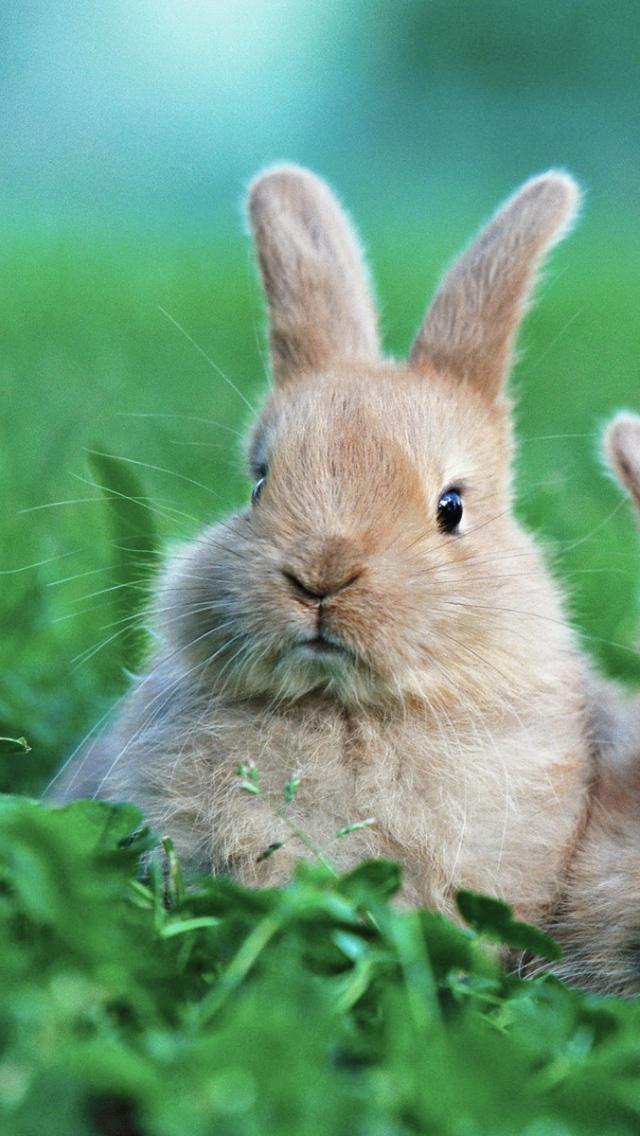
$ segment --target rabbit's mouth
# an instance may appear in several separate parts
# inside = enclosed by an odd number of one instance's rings
[[[314,636],[300,641],[295,644],[295,650],[306,658],[321,659],[344,659],[353,657],[353,653],[343,645],[328,638],[322,631]]]
[[[367,662],[353,648],[321,629],[308,629],[306,633],[299,630],[286,645],[282,644],[276,659],[266,665],[260,676],[267,690],[285,698],[297,699],[313,692],[321,692],[345,705],[360,705],[366,701],[379,701],[381,695],[380,684]],[[252,676],[254,682],[258,672],[253,671]]]

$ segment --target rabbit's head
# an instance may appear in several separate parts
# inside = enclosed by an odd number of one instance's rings
[[[269,310],[273,384],[250,440],[249,461],[254,484],[251,507],[209,531],[175,558],[160,593],[166,632],[186,663],[241,694],[298,697],[315,690],[348,704],[417,696],[437,699],[444,689],[478,697],[491,681],[517,682],[520,662],[512,656],[504,619],[495,615],[496,596],[527,594],[526,610],[550,602],[536,593],[544,576],[527,538],[512,519],[510,504],[511,422],[505,387],[515,333],[543,255],[567,227],[577,204],[577,188],[567,175],[552,172],[528,181],[506,204],[443,278],[404,365],[382,358],[376,320],[360,251],[349,222],[325,184],[306,170],[284,165],[267,171],[251,186],[250,213]]]

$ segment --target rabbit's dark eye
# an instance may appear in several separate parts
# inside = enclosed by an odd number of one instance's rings
[[[254,483],[251,495],[251,503],[256,504],[260,497],[265,484],[268,471],[265,461],[251,461],[250,471],[254,479]]]
[[[258,500],[261,494],[263,488],[266,481],[266,476],[262,475],[255,482],[252,490],[251,497],[251,501],[254,505]]]
[[[453,533],[458,527],[462,518],[463,512],[463,503],[460,495],[456,490],[452,489],[444,493],[439,500],[437,517],[440,530],[446,533]]]

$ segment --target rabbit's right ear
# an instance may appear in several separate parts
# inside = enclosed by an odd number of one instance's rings
[[[323,370],[337,362],[376,363],[380,358],[376,316],[369,292],[366,273],[357,240],[345,215],[324,182],[308,171],[295,166],[285,165],[268,170],[257,178],[249,191],[249,210],[261,272],[270,312],[270,338],[275,382],[285,382],[298,373]]]
[[[628,491],[636,506],[640,511],[640,417],[629,413],[619,413],[607,426],[604,437],[605,454],[609,464],[623,485]]]
[[[505,203],[489,224],[445,276],[438,289],[415,341],[409,359],[410,366],[419,371],[436,368],[473,386],[492,401],[499,395],[507,378],[514,338],[544,254],[562,236],[576,211],[579,195],[576,183],[566,174],[551,171],[530,180]]]

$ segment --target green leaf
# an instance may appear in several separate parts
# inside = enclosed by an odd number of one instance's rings
[[[285,801],[288,805],[293,800],[300,786],[301,780],[301,771],[296,771],[285,785],[284,790]]]
[[[220,925],[220,919],[212,916],[205,916],[185,920],[175,919],[167,921],[160,929],[159,933],[162,938],[169,938],[201,929],[214,927]]]
[[[259,772],[257,767],[253,761],[239,764],[236,771],[237,775],[240,779],[239,786],[241,789],[254,795],[261,795],[261,791],[259,779]]]
[[[241,780],[239,786],[242,790],[254,795],[258,796],[262,793],[258,785],[251,781],[245,780]]]
[[[355,822],[340,829],[336,834],[336,838],[340,838],[353,832],[375,824],[375,818],[368,818],[361,821]]]
[[[402,870],[399,864],[390,860],[378,859],[363,862],[351,871],[340,877],[338,884],[339,890],[361,906],[365,907],[388,899],[399,892],[402,885]]]
[[[511,907],[499,900],[461,889],[456,896],[458,909],[466,922],[478,932],[492,939],[513,947],[533,953],[551,961],[558,961],[562,956],[562,949],[549,935],[526,923],[513,920]]]
[[[182,872],[174,846],[173,841],[168,836],[162,839],[162,844],[167,860],[167,889],[171,907],[184,901],[186,897],[186,890]]]
[[[142,624],[142,615],[148,598],[149,582],[157,566],[159,547],[152,510],[140,481],[126,462],[106,452],[90,450],[89,461],[93,475],[104,495],[107,503],[114,553],[112,569],[113,582],[112,598],[117,626],[123,630],[120,636],[122,666],[130,673],[138,670],[148,648],[148,635]]]
[[[114,803],[93,799],[74,801],[61,806],[41,806],[50,819],[60,830],[82,841],[87,851],[105,854],[125,849],[135,855],[156,845],[157,839],[144,824],[143,814],[137,806],[129,803]]]
[[[25,754],[31,752],[31,748],[24,737],[16,739],[5,737],[0,737],[0,754],[20,753]]]
[[[283,842],[273,842],[262,852],[256,857],[256,862],[261,862],[269,858],[283,846]]]
[[[437,975],[443,980],[452,970],[466,974],[495,975],[497,971],[497,963],[492,953],[482,945],[475,934],[466,928],[456,926],[441,914],[424,909],[419,914],[433,968]]]

